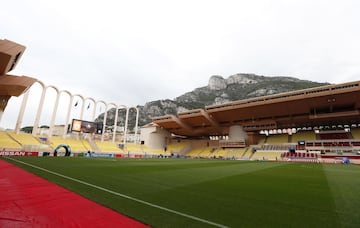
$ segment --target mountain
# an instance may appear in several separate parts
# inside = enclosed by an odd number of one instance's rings
[[[330,84],[297,79],[293,77],[273,77],[261,76],[253,74],[244,74],[241,73],[232,75],[225,79],[221,76],[215,75],[210,77],[208,85],[203,87],[197,88],[192,91],[175,98],[174,100],[167,99],[148,102],[142,106],[140,105],[136,107],[139,109],[139,127],[151,122],[151,117],[161,116],[169,114],[174,114],[175,116],[177,112],[199,108],[204,108],[205,106],[224,103],[243,99],[274,94],[320,86]],[[135,126],[136,118],[136,111],[132,108],[129,113],[129,128],[131,129]],[[114,124],[115,114],[115,109],[108,110],[107,126],[111,126]],[[125,109],[119,111],[118,126],[124,126],[125,120]],[[102,122],[105,114],[101,114],[96,120],[96,122]]]

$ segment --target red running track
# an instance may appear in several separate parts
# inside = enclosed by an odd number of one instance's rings
[[[149,227],[141,223],[110,209],[100,205],[85,198],[56,185],[0,159],[0,227],[135,227]]]

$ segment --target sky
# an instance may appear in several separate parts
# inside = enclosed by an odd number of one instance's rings
[[[0,12],[0,39],[7,39],[26,46],[26,50],[16,68],[10,74],[34,77],[46,84],[99,100],[130,106],[143,105],[147,102],[160,99],[172,99],[198,87],[206,86],[211,75],[219,75],[226,78],[237,73],[251,73],[267,76],[290,76],[320,82],[339,83],[360,80],[360,1],[356,0],[181,0],[96,0],[16,0],[2,2]],[[22,98],[11,98],[0,123],[0,127],[13,129]],[[24,125],[30,124],[37,108],[35,104],[25,115]],[[48,113],[44,113],[41,121],[45,123],[49,120],[49,108],[44,108]],[[31,91],[35,94],[41,89],[34,86]],[[59,114],[59,124],[63,115]]]

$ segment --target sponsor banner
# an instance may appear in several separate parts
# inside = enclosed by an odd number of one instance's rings
[[[115,157],[115,154],[111,154],[99,153],[88,153],[84,155],[87,157],[106,157],[110,158],[108,157],[112,158]]]
[[[16,151],[0,151],[0,156],[39,156],[39,152],[32,152]]]

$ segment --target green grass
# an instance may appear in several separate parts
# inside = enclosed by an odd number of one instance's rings
[[[15,159],[113,191],[169,209],[228,227],[360,227],[360,219],[358,211],[360,207],[360,166],[348,165],[333,165],[290,163],[180,159],[109,159],[50,157],[16,157]],[[4,159],[90,199],[154,227],[212,227],[212,225],[186,217],[129,199],[86,185],[4,158]]]

